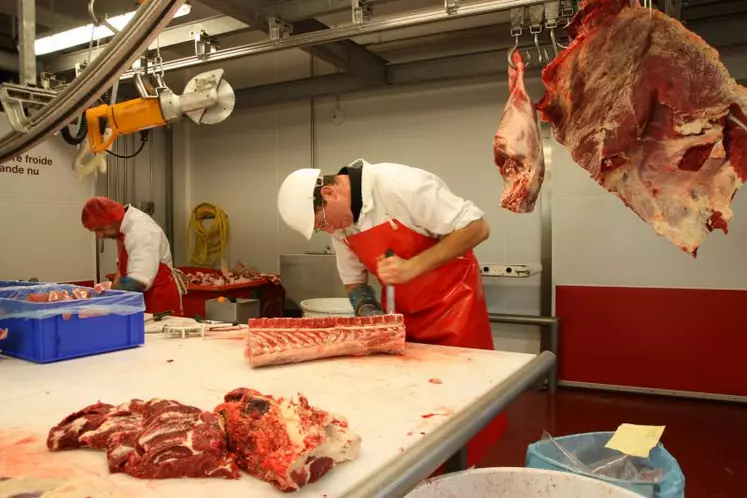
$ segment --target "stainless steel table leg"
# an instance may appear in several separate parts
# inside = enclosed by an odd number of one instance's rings
[[[548,373],[547,378],[547,385],[549,394],[555,394],[558,381],[558,369],[557,358],[559,355],[559,319],[556,317],[489,313],[489,319],[491,323],[500,323],[524,325],[536,326],[540,327],[540,336],[541,340],[540,347],[540,351],[550,351],[556,358],[556,363]],[[539,381],[538,389],[541,389],[544,380]]]

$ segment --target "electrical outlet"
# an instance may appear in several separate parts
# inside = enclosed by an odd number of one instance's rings
[[[483,276],[492,277],[526,278],[537,274],[541,272],[541,265],[532,265],[520,264],[512,265],[489,263],[480,263],[480,271]]]

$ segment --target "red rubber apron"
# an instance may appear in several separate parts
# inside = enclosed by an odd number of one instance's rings
[[[181,296],[174,276],[170,267],[164,263],[160,263],[156,276],[150,288],[143,293],[146,313],[158,313],[166,311],[170,311],[173,316],[182,316],[181,300]],[[124,242],[124,235],[120,235],[117,240],[118,254],[118,270],[121,276],[127,276],[127,271],[128,256]]]
[[[491,330],[479,266],[473,251],[461,256],[406,283],[395,285],[395,311],[404,315],[408,341],[421,343],[490,350],[494,349]],[[385,222],[372,228],[346,237],[347,244],[371,273],[377,276],[377,258],[391,248],[399,258],[409,259],[436,244],[438,239],[424,236],[405,226],[397,220]],[[497,442],[506,430],[507,422],[505,414],[501,414],[467,444],[468,466],[476,465],[484,458],[488,449]],[[382,303],[386,309],[386,296],[382,291]]]

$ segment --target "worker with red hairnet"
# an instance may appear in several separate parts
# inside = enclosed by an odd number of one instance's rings
[[[144,292],[145,312],[152,313],[169,312],[173,315],[181,316],[181,296],[184,292],[184,285],[174,272],[171,254],[170,245],[162,229],[150,216],[130,205],[123,205],[107,197],[99,196],[88,200],[82,210],[81,219],[83,226],[94,233],[100,238],[116,239],[118,248],[117,275],[112,285],[112,289],[140,292]]]

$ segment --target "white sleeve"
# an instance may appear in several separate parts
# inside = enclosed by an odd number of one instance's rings
[[[160,241],[160,234],[148,227],[145,227],[139,230],[137,228],[126,235],[124,242],[127,253],[127,276],[144,284],[146,291],[151,287],[158,271],[160,263],[159,245]]]
[[[380,191],[385,192],[385,201],[395,216],[399,212],[406,212],[415,224],[434,235],[443,236],[465,227],[474,221],[483,218],[484,214],[475,204],[452,193],[443,180],[434,174],[417,168],[405,167],[396,171],[396,181],[392,181],[381,179],[378,183]]]
[[[331,237],[333,247],[336,253],[336,257],[338,272],[343,284],[348,285],[366,283],[368,280],[368,273],[366,267],[349,247],[343,242],[334,237]]]

